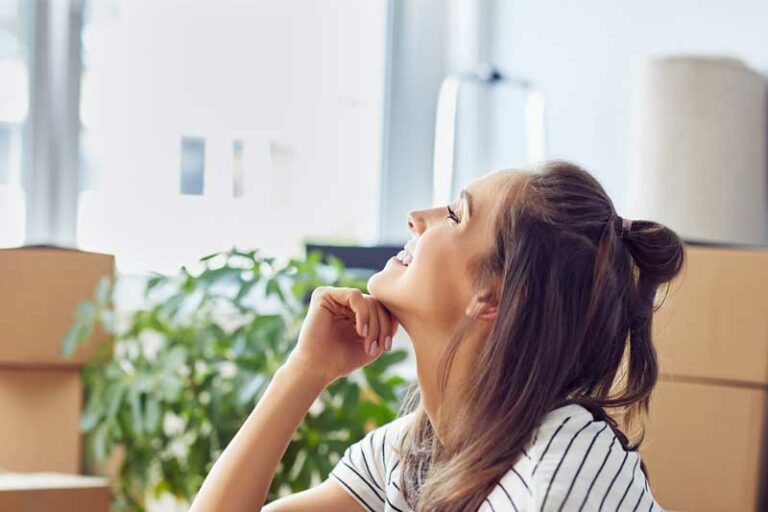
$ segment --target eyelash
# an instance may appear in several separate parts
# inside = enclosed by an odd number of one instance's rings
[[[447,206],[448,214],[446,217],[449,218],[453,217],[457,220],[453,221],[457,224],[461,223],[460,222],[460,220],[453,210],[452,210],[450,206]]]

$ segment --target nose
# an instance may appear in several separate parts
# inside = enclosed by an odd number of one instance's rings
[[[415,236],[420,236],[424,232],[425,228],[425,222],[423,216],[416,211],[410,211],[407,217],[407,222],[409,231]]]

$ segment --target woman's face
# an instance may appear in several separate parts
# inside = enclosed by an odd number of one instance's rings
[[[371,295],[382,303],[409,332],[413,325],[427,325],[431,328],[450,330],[466,311],[474,292],[468,266],[473,257],[491,250],[493,241],[493,224],[500,201],[509,181],[519,174],[515,171],[503,170],[489,173],[469,183],[452,203],[433,208],[411,211],[406,222],[412,238],[407,246],[413,257],[407,267],[394,257],[390,258],[383,269],[369,278],[368,289]]]

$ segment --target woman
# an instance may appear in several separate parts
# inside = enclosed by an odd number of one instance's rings
[[[211,470],[193,504],[192,510],[253,510],[264,503],[273,476],[286,447],[310,405],[330,382],[372,361],[391,346],[391,338],[401,324],[412,341],[419,377],[397,419],[372,431],[348,448],[325,482],[315,487],[274,501],[261,509],[270,512],[319,511],[368,511],[663,510],[652,496],[645,465],[618,425],[627,428],[646,410],[657,378],[657,360],[651,337],[651,322],[657,288],[675,277],[684,265],[684,245],[673,231],[654,222],[621,219],[601,185],[585,170],[567,161],[549,161],[532,171],[494,171],[470,183],[453,204],[410,212],[407,225],[413,236],[403,252],[368,280],[369,296],[353,289],[325,287],[315,290],[295,348],[275,376],[264,396]]]

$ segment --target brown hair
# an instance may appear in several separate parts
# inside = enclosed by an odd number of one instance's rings
[[[478,289],[498,305],[498,315],[475,359],[474,380],[461,391],[462,396],[451,412],[449,442],[439,443],[421,401],[417,385],[411,386],[399,415],[414,412],[414,421],[407,426],[397,448],[401,458],[401,489],[408,505],[416,511],[475,511],[508,470],[512,468],[548,411],[570,403],[579,403],[610,425],[626,450],[637,450],[643,438],[631,446],[612,415],[630,426],[639,414],[647,414],[650,395],[657,381],[658,367],[650,329],[657,289],[674,278],[685,264],[684,243],[671,229],[652,221],[635,220],[622,238],[621,221],[601,184],[585,170],[569,161],[545,161],[531,171],[514,173],[494,223],[495,249],[477,258],[469,268]],[[473,326],[473,318],[463,317],[445,349],[438,367],[438,389],[444,392],[455,353]]]

